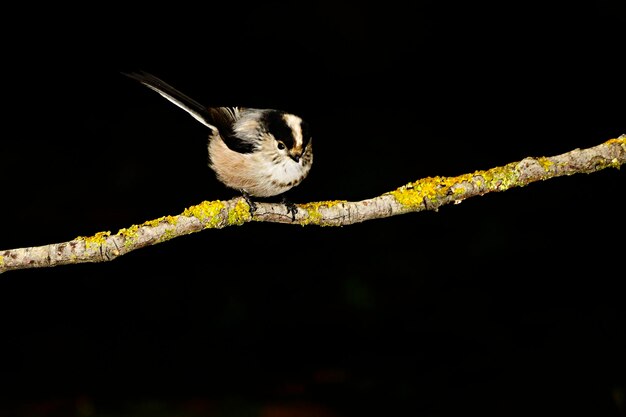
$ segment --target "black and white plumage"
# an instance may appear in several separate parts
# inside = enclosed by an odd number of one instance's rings
[[[269,197],[281,194],[300,184],[308,175],[313,161],[312,142],[307,124],[299,117],[280,110],[237,107],[206,107],[182,93],[155,76],[145,72],[124,73],[151,89],[184,110],[201,123],[211,129],[208,144],[209,165],[215,172],[218,179],[227,186],[240,191],[247,197]]]

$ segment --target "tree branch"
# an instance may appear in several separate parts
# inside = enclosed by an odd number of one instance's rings
[[[203,230],[243,224],[252,221],[283,223],[299,225],[344,226],[369,220],[428,210],[436,210],[443,205],[460,202],[468,198],[492,192],[500,192],[515,187],[521,187],[536,181],[580,173],[592,173],[609,167],[618,168],[626,162],[626,134],[588,149],[578,149],[552,157],[530,157],[503,166],[453,177],[429,177],[415,181],[376,197],[356,202],[342,201],[322,201],[296,205],[298,210],[294,220],[284,204],[258,203],[256,211],[251,215],[249,207],[244,198],[237,198],[227,201],[206,201],[188,208],[181,214],[174,216],[166,216],[121,229],[116,233],[100,232],[88,237],[80,236],[68,242],[16,249],[0,250],[0,273],[11,270],[81,263],[110,261],[137,249]]]

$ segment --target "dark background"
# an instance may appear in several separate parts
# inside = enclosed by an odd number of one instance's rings
[[[467,200],[460,205],[338,228],[259,224],[205,231],[134,252],[108,263],[16,271],[0,274],[0,416],[444,416],[475,415],[626,416],[626,306],[623,300],[625,170],[608,169],[597,173],[561,178]],[[228,199],[237,195],[217,182],[206,164],[207,129],[158,95],[119,74],[123,71],[148,70],[206,105],[234,105],[284,109],[307,119],[314,128],[315,162],[309,178],[289,195],[292,202],[370,198],[425,176],[461,174],[535,156],[549,156],[596,145],[626,132],[626,23],[624,2],[606,1],[570,4],[514,2],[486,5],[432,1],[364,3],[324,2],[158,6],[152,2],[137,9],[105,3],[90,9],[35,6],[3,13],[3,132],[0,145],[0,249],[42,245],[121,228],[166,215],[175,215],[204,200]]]

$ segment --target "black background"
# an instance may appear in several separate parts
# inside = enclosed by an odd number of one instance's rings
[[[338,228],[253,224],[197,233],[128,254],[112,262],[10,272],[0,275],[0,415],[15,416],[290,416],[626,415],[626,306],[623,301],[624,259],[625,170],[608,169],[597,173],[560,178],[465,201],[460,205]],[[204,104],[278,108],[300,115],[314,127],[315,161],[309,178],[289,195],[292,202],[370,198],[425,176],[461,174],[535,156],[549,156],[596,145],[626,132],[625,11],[623,2],[460,4],[439,1],[363,3],[327,2],[197,5],[145,4],[138,9],[106,3],[89,9],[40,6],[5,13],[3,34],[3,131],[0,147],[0,249],[42,245],[129,226],[165,215],[175,215],[204,200],[228,199],[237,195],[219,184],[206,164],[206,128],[156,94],[119,74],[123,71],[148,70]]]

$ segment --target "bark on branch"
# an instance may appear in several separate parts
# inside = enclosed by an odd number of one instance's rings
[[[409,183],[394,190],[373,198],[356,202],[344,201],[322,201],[296,205],[298,209],[294,220],[284,204],[258,203],[256,211],[252,214],[244,198],[237,198],[227,201],[206,201],[188,208],[179,215],[163,217],[121,229],[116,233],[105,231],[87,237],[79,236],[71,241],[34,247],[0,250],[0,273],[11,270],[81,263],[110,261],[137,249],[203,230],[238,225],[253,221],[284,223],[299,225],[344,226],[369,220],[428,210],[436,210],[443,205],[460,202],[468,198],[519,187],[541,180],[581,173],[592,173],[609,167],[618,168],[626,162],[626,134],[588,149],[576,149],[560,155],[549,157],[531,157],[499,167],[452,177],[428,177]]]

